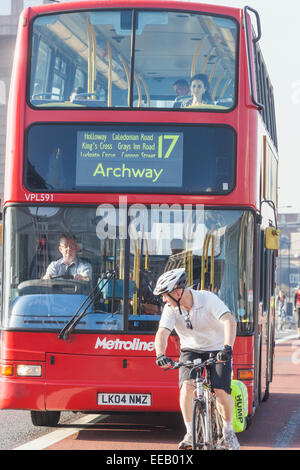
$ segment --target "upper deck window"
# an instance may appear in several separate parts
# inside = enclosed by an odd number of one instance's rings
[[[80,108],[85,107],[118,108],[122,107],[141,108],[166,108],[187,110],[226,111],[235,105],[236,89],[237,51],[237,22],[232,18],[176,11],[95,10],[40,16],[33,22],[32,33],[32,51],[30,65],[30,103],[38,107],[54,106]]]

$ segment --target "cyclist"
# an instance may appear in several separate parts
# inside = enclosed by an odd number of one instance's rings
[[[300,339],[300,283],[297,287],[294,298],[294,312],[297,313],[298,318],[297,322],[298,330],[298,339]]]
[[[157,366],[164,368],[169,366],[173,361],[165,355],[169,336],[174,328],[179,337],[181,345],[180,362],[192,361],[198,358],[206,360],[211,352],[220,352],[219,356],[222,361],[212,366],[211,373],[211,380],[216,396],[218,408],[223,420],[223,435],[227,450],[239,450],[239,444],[232,427],[233,409],[233,399],[231,395],[231,368],[232,350],[236,335],[236,323],[227,306],[213,293],[206,291],[197,291],[187,287],[187,274],[184,268],[168,271],[159,277],[153,294],[161,295],[165,304],[155,339],[156,357]],[[181,367],[179,371],[180,406],[186,428],[186,434],[184,438],[179,444],[179,449],[187,449],[192,447],[192,414],[194,387],[194,381],[190,377],[190,369]]]
[[[283,325],[284,325],[287,313],[287,300],[284,291],[280,290],[279,294],[277,298],[278,316],[278,329],[283,329]]]

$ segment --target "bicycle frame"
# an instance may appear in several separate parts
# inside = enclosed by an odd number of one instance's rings
[[[183,363],[174,363],[171,369],[176,369],[183,366],[190,368],[191,370],[190,375],[195,369],[196,373],[195,383],[196,397],[194,398],[193,415],[193,427],[192,431],[193,437],[193,450],[201,449],[206,450],[221,449],[222,431],[220,420],[221,419],[216,406],[216,400],[210,384],[210,371],[209,366],[217,362],[216,358],[211,358],[202,363],[201,359],[197,359],[193,362]],[[201,423],[203,438],[203,442],[197,442],[198,437],[197,434],[199,430],[196,427],[196,416],[198,410],[201,415]],[[204,379],[202,376],[204,369],[206,373]]]
[[[204,445],[205,447],[210,445],[212,439],[210,413],[210,401],[211,389],[207,381],[202,378],[202,368],[197,370],[195,382],[196,390],[196,396],[195,401],[198,400],[202,407],[204,414],[204,422],[205,426],[204,435],[205,440]],[[193,361],[195,365],[201,364],[201,360]]]

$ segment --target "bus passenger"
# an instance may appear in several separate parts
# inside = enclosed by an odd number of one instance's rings
[[[82,261],[77,258],[77,253],[79,249],[75,236],[63,235],[60,237],[58,249],[63,257],[56,261],[51,262],[47,269],[46,273],[42,279],[50,279],[54,276],[57,277],[61,277],[65,279],[71,279],[83,281],[90,281],[92,277],[92,270],[91,266],[88,262]]]
[[[209,91],[209,84],[207,76],[204,74],[196,74],[191,78],[190,83],[190,92],[192,97],[187,99],[182,102],[182,107],[191,107],[195,106],[195,107],[211,103],[211,99]]]
[[[179,238],[173,238],[171,241],[170,245],[171,249],[172,255],[174,255],[182,253],[184,249],[183,240]]]
[[[208,359],[210,353],[222,352],[222,359],[211,367],[211,381],[216,395],[218,408],[223,420],[223,433],[226,449],[231,450],[239,450],[240,446],[233,429],[232,423],[234,402],[231,393],[232,350],[236,335],[236,322],[226,305],[213,293],[206,291],[197,291],[187,287],[187,274],[184,268],[173,270],[163,274],[158,280],[154,291],[154,295],[162,295],[162,299],[165,304],[157,333],[155,338],[156,362],[159,367],[166,368],[173,361],[165,355],[169,336],[174,328],[179,337],[181,346],[180,362],[192,361],[200,357],[204,361]],[[181,367],[179,373],[180,405],[187,432],[184,438],[179,445],[179,449],[188,449],[192,447],[192,414],[194,383],[190,376],[190,369]]]
[[[185,260],[185,256],[183,240],[178,238],[173,238],[171,241],[170,245],[171,249],[171,254],[168,259],[164,269],[164,273],[165,272],[178,268],[182,268],[184,266]]]
[[[173,88],[176,95],[176,98],[173,107],[176,108],[180,108],[183,100],[188,98],[189,96],[190,98],[190,91],[188,82],[184,79],[179,79],[173,84]]]
[[[145,274],[141,277],[141,286],[138,290],[140,311],[141,314],[151,315],[155,315],[160,314],[161,308],[161,303],[159,298],[153,294],[153,290]],[[133,306],[133,300],[130,300],[130,305]],[[131,277],[132,279],[132,274]]]
[[[75,88],[70,97],[70,101],[72,102],[76,100],[80,100],[85,99],[84,92],[84,91],[83,87],[79,87],[81,86]]]
[[[287,313],[287,300],[284,291],[280,290],[279,294],[276,300],[277,307],[277,311],[278,329],[282,329],[284,324]]]

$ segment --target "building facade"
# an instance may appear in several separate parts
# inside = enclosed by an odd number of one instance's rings
[[[281,232],[280,241],[280,247],[277,260],[276,281],[278,289],[283,290],[286,294],[289,302],[293,304],[295,291],[300,282],[300,214],[296,213],[283,213],[278,215],[278,225]]]
[[[0,199],[3,200],[4,184],[4,166],[5,156],[6,134],[6,126],[7,106],[9,93],[11,73],[15,46],[16,36],[20,12],[28,6],[42,4],[51,2],[47,0],[0,0],[0,55],[1,59],[0,64]]]

